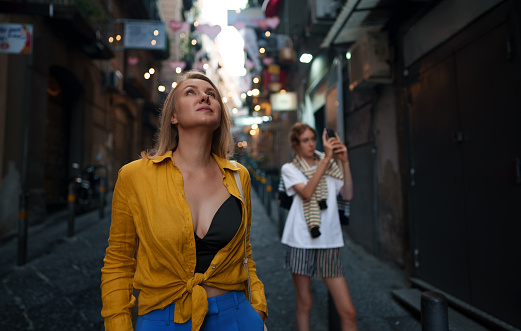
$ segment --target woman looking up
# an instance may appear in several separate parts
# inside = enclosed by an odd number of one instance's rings
[[[238,325],[238,330],[263,330],[263,320],[268,317],[263,285],[257,276],[249,242],[251,218],[250,179],[248,172],[242,165],[228,161],[232,148],[229,118],[218,89],[209,78],[199,72],[189,72],[179,80],[177,86],[167,96],[162,112],[156,145],[152,151],[142,153],[143,158],[125,165],[119,172],[113,196],[112,219],[108,246],[102,270],[103,313],[106,331],[133,330],[131,312],[136,300],[132,294],[133,287],[140,290],[136,331],[167,330],[227,330]],[[248,273],[242,264],[245,254],[245,241],[252,296],[251,305],[246,298]],[[242,196],[233,175],[238,170],[244,193]]]

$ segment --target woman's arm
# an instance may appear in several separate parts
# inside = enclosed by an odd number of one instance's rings
[[[132,215],[127,200],[129,192],[125,185],[125,181],[121,170],[120,170],[114,192],[112,206],[112,219],[108,243],[109,243],[104,260],[104,266],[101,270],[102,274],[102,281],[101,286],[103,306],[101,314],[105,319],[105,329],[108,331],[129,331],[133,330],[131,317],[131,310],[135,303],[135,299],[132,294],[133,285],[132,281],[136,266],[136,262],[134,258],[137,241],[137,237]]]
[[[340,140],[337,133],[336,135],[336,139],[332,140],[331,142],[334,152],[334,158],[341,164],[343,172],[344,182],[342,193],[342,197],[346,200],[351,200],[353,196],[353,185],[352,178],[348,156],[347,148]]]
[[[307,183],[300,183],[293,186],[293,189],[301,196],[303,200],[307,200],[311,198],[317,187],[321,177],[323,176],[329,165],[330,160],[333,158],[333,149],[334,147],[333,142],[336,138],[330,138],[326,139],[326,132],[324,131],[322,136],[325,155],[318,165],[317,169],[313,175],[308,181]]]
[[[249,176],[249,172],[244,168],[245,176],[241,176],[241,182],[243,186],[245,202],[247,207],[247,247],[248,267],[248,271],[250,278],[252,297],[252,306],[257,312],[263,320],[267,320],[267,304],[264,290],[264,286],[257,276],[255,263],[252,258],[252,250],[250,242],[251,224],[251,217],[252,213],[251,202],[251,180]]]

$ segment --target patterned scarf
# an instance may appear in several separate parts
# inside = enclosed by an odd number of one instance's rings
[[[321,234],[318,230],[321,224],[321,215],[320,211],[327,208],[326,202],[328,194],[328,190],[325,175],[328,175],[339,180],[343,180],[343,174],[336,162],[332,159],[329,163],[324,175],[320,179],[317,187],[311,198],[308,200],[303,200],[304,214],[308,228],[314,238],[319,236]],[[297,155],[296,155],[292,163],[296,167],[302,172],[308,180],[312,177],[316,170],[316,168],[312,168],[304,159]],[[323,159],[324,154],[316,150],[313,159],[319,161]],[[316,228],[316,231],[311,229]]]

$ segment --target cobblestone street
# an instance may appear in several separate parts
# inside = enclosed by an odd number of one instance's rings
[[[110,205],[105,212],[106,217],[100,221],[97,210],[76,217],[76,235],[70,238],[66,237],[67,214],[63,213],[52,216],[44,224],[31,227],[29,232],[28,261],[25,266],[16,266],[17,256],[17,241],[15,235],[3,239],[0,248],[0,275],[2,282],[0,289],[0,330],[103,330],[103,321],[101,317],[100,278],[110,224]],[[359,329],[364,331],[409,330],[420,330],[420,324],[403,308],[392,299],[390,293],[392,289],[406,287],[406,277],[402,271],[376,259],[346,238],[346,245],[342,250],[344,268],[358,313]],[[269,316],[267,324],[270,331],[295,330],[294,292],[290,274],[282,268],[282,263],[284,248],[280,241],[278,233],[278,222],[270,218],[257,195],[252,191],[253,218],[252,233],[253,252],[260,278],[264,283],[268,302]],[[312,281],[314,303],[311,319],[312,331],[328,331],[328,292],[322,281],[317,279]]]

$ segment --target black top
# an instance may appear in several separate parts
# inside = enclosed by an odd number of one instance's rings
[[[239,228],[242,220],[241,204],[239,199],[231,195],[220,207],[214,216],[207,233],[201,240],[194,231],[196,247],[196,252],[197,260],[195,269],[195,273],[204,273],[208,268],[217,252],[228,244],[232,240]]]

